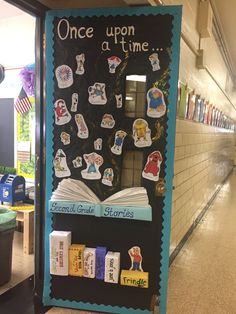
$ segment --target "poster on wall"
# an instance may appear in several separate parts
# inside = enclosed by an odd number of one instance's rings
[[[122,8],[94,10],[49,11],[46,20],[47,73],[46,170],[45,271],[43,301],[45,305],[66,306],[86,310],[114,313],[151,313],[160,306],[161,314],[165,314],[168,265],[171,202],[178,72],[181,13],[181,7],[177,6]],[[136,156],[142,156],[129,165],[129,173],[124,166],[130,153]],[[135,184],[128,184],[130,177],[134,179]],[[129,180],[123,180],[125,175]]]
[[[16,127],[17,151],[17,174],[29,179],[34,179],[35,167],[35,153],[34,155],[35,150],[34,145],[35,141],[34,137],[35,131],[35,98],[30,95],[29,100],[32,105],[31,109],[23,113],[16,113],[16,119],[17,123]]]

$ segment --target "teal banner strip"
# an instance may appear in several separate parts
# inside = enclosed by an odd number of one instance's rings
[[[49,201],[49,212],[52,213],[70,214],[85,215],[100,217],[111,218],[128,219],[133,220],[152,221],[152,207],[143,207],[123,206],[103,204],[96,204],[81,202],[59,201]]]

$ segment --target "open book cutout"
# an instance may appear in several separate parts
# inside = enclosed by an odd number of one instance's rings
[[[149,203],[146,189],[143,187],[135,187],[122,190],[114,194],[103,201],[101,201],[89,187],[81,181],[69,178],[61,180],[57,188],[53,193],[49,203],[49,212],[54,213],[89,215],[99,217],[127,219],[150,221],[152,220],[152,209]]]

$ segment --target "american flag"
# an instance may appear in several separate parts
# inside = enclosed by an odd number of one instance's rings
[[[32,107],[32,105],[25,91],[22,86],[21,92],[20,92],[18,97],[15,101],[15,108],[17,112],[21,114],[26,112],[29,111]]]

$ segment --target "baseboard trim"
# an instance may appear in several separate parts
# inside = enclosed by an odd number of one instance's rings
[[[234,171],[235,167],[232,167],[225,179],[222,182],[216,190],[212,196],[193,223],[187,232],[179,243],[171,254],[169,258],[169,266],[171,265],[181,250],[191,234],[192,234],[194,230],[202,219],[209,208],[213,202],[219,192],[230,175],[233,171]]]

